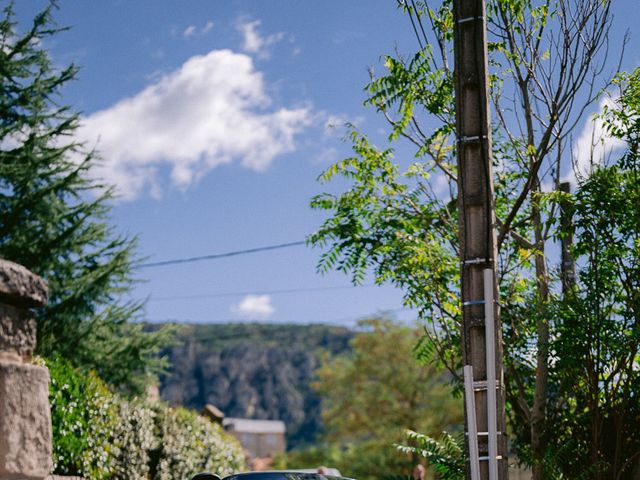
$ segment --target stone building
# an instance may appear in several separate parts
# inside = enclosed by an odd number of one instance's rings
[[[286,428],[284,422],[277,420],[257,420],[238,418],[232,418],[226,417],[223,423],[226,430],[237,438],[245,450],[247,450],[252,458],[273,458],[276,454],[285,452],[286,448],[286,443],[285,438]]]

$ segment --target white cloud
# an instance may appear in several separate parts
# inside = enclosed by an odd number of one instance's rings
[[[243,43],[242,48],[245,52],[255,54],[260,58],[265,59],[270,57],[269,48],[274,44],[278,43],[284,39],[284,33],[280,32],[264,36],[261,35],[258,30],[261,24],[260,20],[249,21],[245,19],[239,19],[236,23],[236,28],[243,36]]]
[[[0,151],[7,151],[12,150],[22,145],[26,139],[26,135],[15,133],[13,134],[5,135],[0,141]]]
[[[625,147],[626,143],[620,139],[609,136],[605,130],[604,123],[598,115],[602,114],[606,108],[614,108],[616,99],[609,96],[604,96],[599,103],[598,114],[593,114],[586,122],[579,136],[575,142],[572,150],[573,164],[573,168],[566,180],[576,183],[576,178],[583,178],[589,175],[594,166],[601,164],[614,152]]]
[[[122,198],[133,199],[148,187],[152,194],[160,194],[162,185],[161,170],[169,168],[172,185],[185,188],[217,166],[237,161],[247,168],[257,171],[265,170],[276,157],[295,149],[295,136],[311,123],[313,116],[310,107],[288,108],[270,108],[271,100],[266,93],[262,73],[255,71],[251,57],[228,50],[214,50],[206,55],[192,57],[177,70],[160,78],[133,97],[122,100],[110,108],[95,113],[83,119],[78,135],[90,147],[96,146],[104,159],[103,164],[96,169],[95,175],[116,186]]]
[[[183,35],[185,37],[190,37],[194,35],[195,35],[197,28],[195,25],[190,25],[184,30]]]
[[[189,25],[183,32],[183,36],[188,38],[197,35],[204,35],[213,29],[214,25],[213,21],[207,21],[205,25],[200,29],[195,25]]]
[[[275,312],[275,308],[271,304],[271,295],[254,295],[250,294],[245,296],[238,304],[232,305],[231,312],[242,317],[243,318],[253,320],[263,320],[268,318]]]
[[[201,31],[202,34],[209,33],[207,32],[211,31],[214,26],[214,23],[211,21],[207,21],[207,22]]]

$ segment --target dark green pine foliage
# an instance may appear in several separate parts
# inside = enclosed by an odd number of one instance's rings
[[[142,387],[147,379],[161,366],[156,353],[167,338],[166,332],[146,333],[140,323],[131,323],[141,316],[142,303],[122,300],[133,284],[132,268],[135,257],[136,239],[118,235],[108,223],[113,191],[91,178],[88,173],[97,160],[94,152],[89,152],[73,140],[80,116],[61,102],[60,91],[79,71],[74,65],[61,69],[55,68],[42,44],[63,30],[54,25],[51,15],[56,6],[53,2],[35,18],[27,31],[19,30],[11,3],[4,9],[0,29],[0,256],[23,265],[49,281],[50,303],[38,312],[38,353],[45,356],[62,356],[78,367],[94,369],[106,381],[133,391]]]

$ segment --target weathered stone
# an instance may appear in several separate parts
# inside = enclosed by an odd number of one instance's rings
[[[34,274],[22,266],[0,258],[0,302],[19,307],[28,308],[43,306],[47,303],[48,295],[46,282],[40,277]]]
[[[48,476],[52,468],[51,423],[48,395],[49,374],[46,368],[29,364],[23,364],[0,361],[0,480],[8,479],[43,480]]]
[[[6,352],[13,353],[22,358],[28,359],[32,356],[36,343],[36,323],[35,318],[32,312],[28,310],[14,307],[0,303],[0,352]]]

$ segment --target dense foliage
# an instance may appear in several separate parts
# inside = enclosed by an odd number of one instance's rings
[[[626,151],[620,156],[598,165],[570,199],[574,219],[572,229],[562,234],[576,236],[572,251],[579,268],[577,282],[555,306],[552,345],[553,358],[550,374],[554,390],[548,403],[555,431],[551,438],[553,447],[558,453],[560,470],[565,472],[582,473],[584,465],[589,465],[589,478],[628,478],[640,474],[637,458],[640,447],[640,404],[637,397],[640,392],[640,154],[640,67],[631,74],[618,77],[619,96],[604,114],[606,125],[614,136],[626,141]]]
[[[314,387],[322,397],[322,416],[324,433],[315,448],[289,452],[284,462],[288,467],[301,468],[316,465],[327,465],[338,468],[342,473],[353,478],[370,479],[393,474],[410,474],[418,460],[418,455],[400,456],[393,445],[404,440],[405,429],[415,429],[437,436],[444,429],[454,430],[462,421],[462,400],[452,398],[448,382],[450,378],[443,370],[415,359],[413,353],[421,330],[395,324],[391,320],[377,318],[360,322],[361,331],[351,341],[352,351],[344,355],[326,359],[316,374],[317,378]]]
[[[105,385],[95,374],[79,375],[71,365],[62,360],[51,360],[46,363],[51,376],[50,389],[50,399],[52,422],[54,472],[67,472],[71,474],[79,474],[98,479],[104,478],[108,468],[110,452],[107,448],[107,440],[111,435],[110,430],[116,424],[115,407],[112,402],[113,397]]]
[[[637,340],[639,333],[637,294],[638,206],[636,179],[638,115],[633,99],[637,94],[637,72],[621,81],[620,99],[603,118],[610,134],[627,142],[627,151],[617,165],[604,164],[592,151],[572,152],[567,148],[576,127],[600,90],[612,86],[605,75],[607,36],[612,22],[610,1],[578,0],[570,2],[489,0],[487,4],[497,246],[508,415],[518,459],[533,468],[534,478],[634,478],[640,465],[636,438],[625,425],[637,425]],[[427,344],[458,379],[461,372],[458,185],[452,59],[453,21],[451,0],[429,6],[426,2],[400,2],[413,23],[422,49],[412,57],[384,56],[385,71],[369,82],[367,104],[376,108],[390,122],[389,142],[405,139],[415,147],[415,159],[394,159],[394,149],[375,147],[363,133],[352,132],[353,156],[330,167],[319,177],[322,182],[345,179],[349,187],[340,194],[326,193],[312,199],[312,206],[330,213],[326,221],[309,240],[324,249],[318,269],[349,272],[356,284],[371,272],[379,283],[389,282],[404,290],[406,304],[419,309],[421,318],[430,325]],[[573,212],[575,244],[572,248],[578,272],[574,287],[566,290],[559,245],[570,240],[559,219],[561,209]],[[568,177],[576,178],[578,189],[574,194],[561,191],[561,182]]]
[[[184,409],[173,409],[165,405],[139,400],[130,400],[111,392],[95,374],[80,373],[64,360],[46,361],[51,375],[50,399],[52,411],[54,462],[54,474],[75,475],[94,480],[111,479],[127,480],[131,479],[168,480],[176,478],[188,478],[197,472],[210,471],[224,476],[244,468],[243,452],[238,442],[218,425],[192,411]]]
[[[50,303],[38,312],[38,353],[45,356],[61,355],[76,365],[94,369],[105,381],[134,390],[140,389],[148,376],[157,372],[161,362],[157,358],[158,347],[166,342],[165,332],[148,333],[132,321],[140,318],[141,303],[123,300],[123,296],[131,287],[136,240],[116,233],[108,223],[112,190],[90,177],[90,169],[98,160],[95,152],[89,152],[72,140],[81,118],[60,100],[61,89],[76,76],[77,68],[73,65],[63,69],[54,68],[44,47],[60,30],[54,26],[51,16],[54,3],[35,17],[31,26],[23,31],[17,26],[11,2],[4,10],[0,25],[0,220],[0,256],[21,264],[48,280]]]

